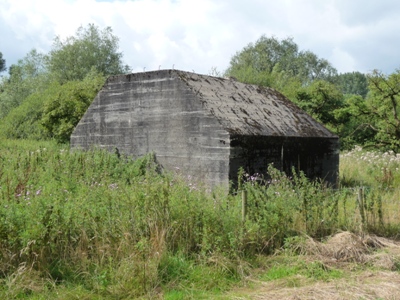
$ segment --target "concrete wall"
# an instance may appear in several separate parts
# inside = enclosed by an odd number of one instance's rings
[[[335,187],[338,183],[339,155],[339,138],[320,138],[298,137],[285,137],[245,136],[237,136],[231,138],[230,174],[230,179],[236,181],[239,167],[243,166],[246,172],[251,175],[257,173],[265,175],[269,164],[273,163],[274,167],[290,175],[293,167],[297,172],[300,170],[304,172],[308,178],[314,179],[321,178],[330,185]]]
[[[163,71],[158,72],[142,73],[111,77],[108,81],[76,128],[71,137],[71,147],[76,147],[88,149],[94,145],[112,150],[118,148],[119,152],[138,157],[150,152],[155,152],[158,162],[165,168],[171,170],[180,170],[184,176],[192,176],[210,186],[221,185],[228,186],[229,174],[229,162],[230,140],[228,132],[222,128],[216,118],[203,109],[202,104],[196,97],[195,92],[176,77]]]

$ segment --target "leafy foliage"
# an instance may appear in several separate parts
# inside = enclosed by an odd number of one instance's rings
[[[34,93],[29,96],[18,106],[9,112],[0,122],[1,135],[8,138],[19,139],[32,139],[36,140],[54,138],[61,143],[67,142],[72,131],[104,83],[105,79],[102,75],[92,71],[83,81],[71,81],[61,86],[58,82],[50,83],[44,91]]]
[[[230,64],[226,72],[226,76],[232,76],[243,82],[253,83],[257,82],[274,88],[274,78],[273,73],[285,73],[287,77],[291,78],[295,77],[304,85],[316,80],[330,80],[335,76],[337,72],[330,64],[327,60],[318,58],[315,54],[309,51],[299,51],[297,44],[293,42],[293,38],[287,38],[281,41],[274,37],[268,38],[262,35],[255,43],[251,43],[232,57]],[[269,78],[262,81],[256,78]],[[253,75],[249,78],[249,74]]]
[[[81,27],[78,29],[75,36],[70,36],[63,41],[58,37],[55,38],[53,48],[49,55],[48,69],[61,84],[70,81],[83,80],[88,73],[92,70],[92,68],[106,76],[129,72],[129,67],[122,64],[122,53],[118,52],[118,38],[114,36],[110,27],[101,30],[93,24],[89,24],[87,28]]]
[[[56,82],[46,91],[46,96],[47,100],[44,104],[43,113],[41,123],[49,134],[51,136],[55,138],[58,142],[63,143],[67,142],[73,130],[80,120],[95,97],[98,92],[104,84],[105,80],[104,76],[98,73],[94,69],[81,81],[70,81],[62,85]]]
[[[44,95],[40,93],[34,93],[27,97],[22,104],[15,108],[4,118],[0,120],[0,135],[6,138],[15,139],[28,139],[39,140],[49,138],[49,136],[42,125],[40,123],[43,111],[43,107]]]
[[[397,72],[389,75],[385,75],[379,72],[375,71],[368,76],[369,86],[371,94],[366,103],[369,116],[375,120],[368,125],[376,132],[376,141],[380,144],[385,146],[390,149],[400,151],[400,110],[399,106],[400,96],[400,69]]]
[[[296,102],[299,106],[325,125],[329,126],[333,129],[340,124],[337,118],[335,113],[337,109],[341,108],[343,105],[343,96],[339,89],[334,85],[326,81],[320,80],[312,82],[309,86],[307,86],[301,89],[297,92]]]
[[[54,42],[53,48],[47,56],[32,50],[26,57],[10,67],[9,76],[1,79],[0,86],[0,125],[3,130],[2,134],[10,138],[20,138],[39,139],[54,138],[61,142],[68,142],[70,134],[105,81],[106,76],[129,71],[129,67],[122,65],[122,55],[118,50],[118,38],[112,34],[111,28],[101,29],[90,23],[87,28],[81,27],[77,30],[76,36],[69,37],[63,42],[58,36]]]
[[[257,40],[255,44],[251,43],[245,47],[242,51],[237,52],[232,58],[227,73],[233,75],[236,71],[247,67],[251,67],[258,73],[271,73],[275,66],[280,65],[282,69],[288,69],[289,65],[293,64],[293,59],[298,55],[298,47],[291,38],[280,41],[273,37],[269,38],[263,36]]]
[[[4,58],[3,59],[3,55],[0,51],[0,73],[6,70],[6,62]]]
[[[399,70],[389,75],[385,75],[378,71],[373,72],[367,76],[370,91],[365,100],[360,97],[355,97],[349,98],[347,112],[355,118],[359,118],[355,131],[362,136],[367,137],[364,145],[374,146],[383,149],[390,149],[397,152],[400,151],[400,119],[399,115],[400,87],[400,72]]]
[[[50,81],[50,77],[46,70],[46,56],[37,52],[36,50],[31,50],[21,61],[20,59],[16,65],[12,65],[9,70],[9,77],[3,78],[3,80],[0,84],[0,88],[2,91],[0,94],[0,119],[4,117],[14,108],[20,105],[26,98],[32,94],[41,92],[46,88]]]
[[[367,77],[365,74],[358,72],[350,72],[348,73],[338,74],[335,80],[337,83],[343,94],[352,95],[358,95],[363,97],[364,98],[366,97],[369,90]]]
[[[338,122],[336,127],[336,131],[341,138],[341,148],[345,150],[351,150],[357,145],[371,145],[376,133],[367,125],[370,121],[370,117],[366,114],[360,111],[360,109],[366,113],[366,101],[361,95],[345,95],[342,107],[336,109],[334,113]]]

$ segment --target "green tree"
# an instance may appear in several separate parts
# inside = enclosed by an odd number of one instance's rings
[[[367,146],[372,144],[375,138],[376,133],[369,125],[371,120],[368,111],[366,100],[361,95],[351,94],[344,95],[344,102],[342,106],[334,112],[335,116],[339,123],[337,126],[337,132],[341,138],[341,148],[348,150],[353,149],[355,145]]]
[[[298,55],[298,47],[290,37],[281,41],[280,41],[274,37],[268,38],[263,35],[254,44],[250,43],[240,51],[239,51],[231,58],[230,65],[227,71],[228,74],[233,73],[243,68],[252,67],[256,73],[271,73],[275,66],[279,63],[283,69],[287,69],[287,65]]]
[[[340,88],[343,94],[354,95],[359,95],[365,98],[369,90],[368,87],[368,82],[367,77],[365,74],[358,72],[350,72],[346,73],[343,73],[338,75],[336,79],[337,84]]]
[[[309,51],[299,51],[297,44],[290,38],[279,40],[274,37],[268,38],[262,35],[255,43],[251,43],[235,54],[231,59],[230,64],[226,72],[226,76],[232,76],[243,82],[252,83],[260,83],[271,87],[275,87],[276,74],[284,74],[287,79],[297,78],[303,86],[309,84],[315,80],[323,80],[332,81],[337,74],[337,71],[330,64],[327,60],[318,58],[315,54]],[[279,79],[282,80],[282,75]]]
[[[71,134],[73,130],[83,116],[89,106],[105,82],[105,77],[93,68],[91,72],[87,74],[85,78],[81,81],[69,81],[62,85],[57,82],[52,84],[51,88],[46,92],[52,95],[51,96],[47,96],[44,104],[41,122],[48,134],[59,142],[62,143],[68,142]]]
[[[326,125],[335,132],[337,132],[337,126],[342,122],[337,117],[337,110],[343,107],[344,101],[343,95],[337,87],[333,84],[323,80],[316,80],[309,85],[298,90],[295,103],[297,104],[316,119]]]
[[[0,51],[0,73],[4,71],[6,71],[6,62],[4,58],[3,59],[3,55]]]
[[[400,151],[400,73],[400,69],[390,75],[386,75],[378,71],[374,71],[370,74],[368,76],[370,94],[366,103],[367,112],[372,122],[369,122],[368,126],[377,133],[375,138],[376,144],[391,149],[397,152]]]
[[[369,92],[364,100],[361,96],[349,97],[347,111],[351,114],[353,118],[357,118],[356,127],[353,134],[366,138],[363,145],[377,147],[380,149],[392,150],[399,152],[400,148],[400,70],[388,75],[376,70],[367,75]]]
[[[40,140],[47,139],[50,137],[40,122],[43,111],[43,102],[45,101],[44,97],[51,95],[48,93],[35,93],[30,95],[17,107],[13,109],[2,119],[0,119],[0,135],[6,138],[13,139],[21,139]]]
[[[0,98],[0,119],[4,117],[14,108],[20,105],[29,95],[43,91],[47,86],[51,79],[46,68],[46,56],[37,52],[34,48],[23,59],[19,60],[17,64],[13,65],[9,68],[9,76],[2,78]]]
[[[130,70],[128,66],[122,64],[122,53],[118,51],[118,38],[112,33],[112,29],[108,27],[102,30],[93,24],[89,24],[87,28],[79,27],[75,36],[71,36],[62,41],[59,36],[55,38],[53,48],[49,55],[48,66],[49,70],[60,83],[64,83],[68,81],[79,80],[83,80],[88,73],[92,70],[92,68],[106,76],[117,74],[125,73]]]

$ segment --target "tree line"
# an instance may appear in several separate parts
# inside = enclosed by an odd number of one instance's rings
[[[104,83],[108,76],[130,72],[130,67],[122,63],[122,53],[118,51],[118,39],[113,33],[110,27],[102,29],[90,23],[87,27],[79,27],[74,35],[63,40],[59,37],[55,37],[51,50],[48,54],[42,54],[33,49],[22,59],[8,68],[8,75],[2,77],[0,83],[0,134],[7,138],[40,140],[45,139],[54,139],[61,143],[68,142],[74,128]],[[5,61],[0,55],[0,70],[5,71]]]
[[[275,37],[261,36],[257,41],[249,44],[232,56],[228,68],[219,75],[232,76],[242,82],[275,88],[308,113],[340,137],[342,149],[349,149],[356,145],[400,152],[400,70],[388,75],[376,70],[368,74],[353,72],[339,74],[330,62],[309,51],[300,50],[298,45],[290,38],[280,40]],[[22,59],[8,68],[8,74],[0,78],[0,134],[7,138],[22,139],[55,139],[60,143],[68,142],[70,135],[108,76],[130,72],[130,68],[122,62],[122,54],[118,49],[118,39],[109,27],[102,29],[90,23],[87,27],[79,27],[74,35],[63,40],[57,36],[49,53],[43,54],[33,49]],[[0,51],[0,72],[6,71],[6,62]]]
[[[228,76],[232,76],[243,82],[261,85],[275,88],[329,129],[340,137],[342,149],[350,149],[356,145],[386,150],[400,151],[400,113],[399,108],[400,102],[400,70],[388,75],[376,70],[368,74],[353,72],[338,74],[337,70],[326,60],[309,51],[300,51],[298,46],[291,37],[281,40],[274,37],[261,36],[257,41],[248,45],[231,57],[229,68],[224,73]]]

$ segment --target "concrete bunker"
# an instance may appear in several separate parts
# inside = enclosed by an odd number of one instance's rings
[[[237,172],[241,166],[250,174],[265,174],[269,164],[273,163],[276,168],[289,173],[293,167],[297,170],[302,170],[309,178],[320,178],[331,184],[336,185],[338,176],[339,156],[339,138],[275,90],[241,83],[231,79],[227,79],[174,70],[161,70],[156,71],[113,76],[108,79],[71,135],[71,147],[86,149],[96,146],[114,151],[117,147],[119,152],[136,157],[154,152],[159,163],[167,169],[179,168],[183,175],[191,176],[211,187],[221,185],[228,187],[230,180],[237,180]]]

